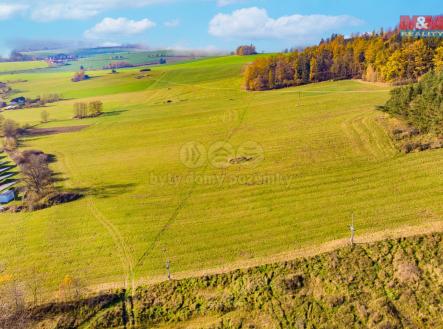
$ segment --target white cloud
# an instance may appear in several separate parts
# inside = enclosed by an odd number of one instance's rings
[[[223,7],[235,4],[246,2],[248,0],[217,0],[217,4],[219,7]]]
[[[121,43],[117,42],[109,41],[105,41],[98,45],[101,47],[121,47],[122,45]]]
[[[355,17],[344,15],[339,16],[317,15],[299,15],[285,16],[274,19],[270,17],[265,9],[261,9],[256,7],[235,10],[232,14],[218,14],[210,21],[209,28],[209,33],[214,36],[218,37],[237,38],[260,39],[296,39],[305,41],[309,38],[315,38],[320,34],[330,31],[335,31],[340,28],[360,25],[364,22]]]
[[[34,9],[31,15],[33,20],[42,22],[60,20],[78,20],[90,18],[95,16],[100,12],[94,5],[88,6],[78,6],[69,2],[49,4],[51,5],[39,6]]]
[[[172,19],[174,20],[171,20],[164,22],[164,26],[170,28],[174,28],[180,26],[180,20],[176,19]]]
[[[20,4],[0,3],[0,20],[5,20],[10,18],[19,13],[24,12],[27,8],[27,6]]]
[[[177,55],[188,55],[199,56],[204,55],[202,56],[213,55],[211,56],[220,55],[226,55],[229,53],[225,50],[223,50],[217,47],[212,45],[208,45],[203,47],[189,47],[183,44],[174,44],[176,45],[166,47],[162,47],[159,49],[163,49],[172,50]]]
[[[119,0],[36,0],[15,0],[18,2],[28,5],[32,8],[31,17],[37,21],[71,20],[87,19],[95,16],[107,10],[122,8],[139,8],[155,4],[169,3],[175,0],[139,0],[135,1]]]
[[[121,17],[119,18],[108,18],[104,18],[104,19],[92,28],[88,30],[84,33],[85,37],[92,39],[97,39],[108,36],[126,36],[139,34],[155,26],[156,24],[148,19],[147,18],[137,21]]]

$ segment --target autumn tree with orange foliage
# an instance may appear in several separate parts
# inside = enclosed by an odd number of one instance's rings
[[[239,46],[236,50],[236,55],[240,56],[244,56],[253,55],[257,54],[256,47],[253,45],[241,45],[243,46]]]
[[[341,35],[332,35],[330,39],[324,40],[317,46],[309,47],[301,51],[294,51],[290,53],[258,58],[245,69],[245,86],[247,90],[266,90],[330,80],[350,79],[354,78],[367,80],[373,82],[388,82],[398,84],[417,81],[422,75],[435,68],[440,70],[443,65],[443,39],[434,38],[418,39],[400,37],[398,31],[381,32],[379,33],[366,34],[354,36],[348,39]]]

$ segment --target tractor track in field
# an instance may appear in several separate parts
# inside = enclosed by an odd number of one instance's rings
[[[152,242],[142,255],[138,260],[135,266],[134,271],[139,267],[143,265],[145,258],[149,256],[155,248],[162,236],[178,217],[181,211],[186,205],[187,202],[191,197],[194,191],[196,183],[194,183],[189,190],[185,197],[179,201],[177,206],[174,210],[172,214],[164,225],[157,234]],[[224,142],[228,142],[235,134],[239,129],[243,123],[247,112],[251,105],[250,101],[243,110],[239,117],[239,121],[237,125],[230,130],[225,139]],[[168,81],[165,82],[171,85],[191,87],[210,90],[239,90],[234,88],[216,88],[194,84],[179,83]],[[156,85],[161,82],[164,77],[164,75],[159,79],[153,79],[157,82],[153,85]],[[202,171],[203,172],[207,170],[207,165]],[[363,92],[373,92],[372,90],[370,91],[360,91]],[[289,91],[292,93],[300,91]],[[317,92],[323,92],[322,90]],[[245,93],[246,96],[248,93]]]
[[[385,134],[384,128],[379,125],[375,119],[369,118],[362,114],[358,114],[342,122],[341,127],[342,131],[345,135],[349,142],[350,147],[354,150],[355,154],[369,158],[376,159],[381,159],[387,156],[389,156],[396,152],[394,146],[389,138],[383,139],[376,134]],[[373,127],[370,127],[372,123]]]
[[[139,259],[136,264],[134,270],[143,265],[144,261],[151,253],[154,250],[161,238],[161,237],[167,230],[175,221],[178,217],[181,211],[186,205],[188,200],[191,198],[197,184],[198,183],[194,182],[184,197],[179,201],[177,206],[165,224],[160,230],[157,234],[152,242]],[[244,108],[240,116],[237,124],[230,130],[225,139],[224,142],[228,143],[233,136],[239,129],[243,123],[247,112],[251,105],[251,100]],[[176,84],[182,86],[189,86],[197,88],[205,88],[199,85],[181,84]],[[202,170],[202,174],[208,169],[209,163]]]
[[[125,287],[129,289],[129,282],[132,282],[133,272],[133,264],[130,249],[127,244],[125,240],[119,231],[98,209],[95,203],[92,199],[88,199],[87,202],[89,210],[94,217],[94,218],[98,220],[103,227],[105,227],[115,244],[119,250],[125,272]]]
[[[133,272],[133,264],[130,255],[129,248],[126,243],[124,239],[118,230],[98,209],[93,200],[89,198],[87,201],[88,210],[97,221],[106,229],[118,251],[125,277],[125,288],[127,288]],[[65,155],[59,156],[64,167],[65,167],[71,172],[75,172],[72,170],[77,167],[69,161]],[[71,176],[70,180],[66,180],[66,184],[73,188],[75,188],[71,182],[76,182]]]
[[[187,202],[192,195],[196,185],[196,183],[194,183],[184,198],[180,200],[177,206],[168,220],[160,230],[157,234],[152,242],[149,246],[144,252],[143,254],[138,260],[135,266],[136,269],[143,264],[145,258],[148,257],[155,247],[160,240],[161,237],[167,230],[177,218],[181,210],[185,207]]]
[[[133,300],[135,283],[134,274],[134,267],[131,255],[131,251],[128,245],[118,229],[97,207],[94,201],[90,197],[87,200],[87,207],[93,218],[98,221],[101,226],[106,230],[115,245],[124,275],[124,288],[126,292],[131,287],[131,300]],[[65,155],[61,155],[60,157],[63,166],[73,173],[73,169],[77,168],[74,164],[67,159]],[[135,318],[133,315],[133,308],[126,314],[129,314],[131,323],[135,326]],[[66,181],[69,186],[75,188],[71,182],[76,182],[72,177]],[[132,303],[130,303],[131,307]]]
[[[106,217],[98,208],[93,199],[89,198],[87,200],[87,206],[89,211],[92,215],[108,233],[117,249],[121,263],[122,269],[124,273],[124,287],[126,291],[131,287],[131,298],[133,299],[135,291],[135,267],[132,258],[133,252],[116,226],[109,220]],[[67,159],[66,155],[60,155],[62,165],[71,172],[75,172],[71,169],[77,169],[76,165]],[[128,312],[132,325],[135,325],[135,318],[133,312],[132,305],[130,312]],[[160,93],[161,89],[159,89],[150,96],[146,101],[150,101]],[[168,73],[164,73],[159,80],[154,83],[150,88],[157,86]],[[73,188],[75,188],[71,182],[76,182],[71,176],[69,181],[68,179],[66,184]]]

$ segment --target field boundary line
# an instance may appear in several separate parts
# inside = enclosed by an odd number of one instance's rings
[[[309,246],[296,249],[292,251],[283,252],[272,255],[254,258],[249,260],[242,260],[233,262],[219,267],[215,267],[196,271],[185,271],[174,273],[174,280],[179,280],[226,273],[238,270],[245,270],[258,266],[291,261],[303,258],[312,257],[331,252],[349,246],[349,238],[333,240],[314,246]],[[409,225],[403,226],[389,230],[370,232],[364,234],[360,236],[357,234],[355,240],[355,244],[369,244],[391,239],[405,238],[435,233],[443,233],[443,220],[436,221],[420,225]],[[155,284],[167,281],[166,275],[156,275],[158,276],[137,280],[137,286]],[[119,288],[118,283],[101,284],[89,287],[93,291],[99,292]]]

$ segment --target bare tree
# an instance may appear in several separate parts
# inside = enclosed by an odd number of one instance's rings
[[[59,298],[63,301],[80,300],[84,294],[86,290],[84,285],[82,281],[78,278],[73,277],[69,275],[66,275],[63,279],[59,287]]]
[[[0,328],[17,329],[22,329],[28,327],[27,318],[25,310],[26,306],[25,301],[25,296],[24,285],[15,278],[17,277],[11,276],[10,280],[7,283],[0,286]]]
[[[13,137],[5,137],[3,140],[3,144],[4,150],[9,151],[14,151],[17,147],[17,139]]]
[[[89,116],[94,117],[101,115],[103,112],[103,103],[100,101],[93,101],[89,103]]]
[[[40,298],[41,298],[42,288],[43,274],[38,271],[36,267],[33,267],[30,273],[30,276],[26,283],[27,291],[31,294],[34,306],[38,305]]]
[[[54,190],[52,175],[52,173],[48,166],[47,160],[47,156],[44,154],[31,153],[20,161],[18,163],[21,169],[23,180],[25,187],[25,198],[30,204],[30,206],[51,194]]]
[[[9,138],[16,138],[18,134],[19,127],[17,123],[14,121],[10,119],[7,119],[3,121],[2,128],[2,132],[4,137]]]
[[[74,118],[82,119],[88,116],[88,105],[85,103],[78,102],[74,104]]]

